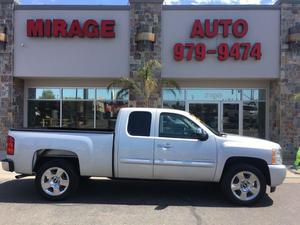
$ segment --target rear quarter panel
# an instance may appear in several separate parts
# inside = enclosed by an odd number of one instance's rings
[[[80,171],[80,175],[93,176],[112,176],[112,156],[113,134],[82,133],[42,132],[11,131],[9,135],[15,138],[15,153],[13,156],[9,156],[14,162],[15,166],[15,170],[17,173],[32,174],[34,155],[39,150],[46,149],[65,150],[73,152],[78,156]]]

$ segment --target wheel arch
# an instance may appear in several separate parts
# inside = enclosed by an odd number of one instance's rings
[[[266,180],[266,182],[269,186],[271,183],[270,174],[267,162],[264,160],[259,158],[251,157],[242,157],[234,156],[236,157],[231,157],[227,159],[224,165],[221,177],[220,181],[221,180],[222,180],[226,170],[234,165],[239,164],[247,164],[255,167],[261,171],[264,176]]]
[[[77,170],[80,175],[80,167],[79,158],[77,154],[75,152],[67,150],[53,149],[40,149],[35,152],[33,157],[32,164],[33,172],[37,172],[38,169],[46,162],[50,160],[57,159],[63,159],[71,163]]]

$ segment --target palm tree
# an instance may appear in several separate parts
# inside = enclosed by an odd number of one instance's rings
[[[300,102],[300,92],[296,94],[295,95],[295,100],[298,101],[299,100]]]
[[[140,68],[137,72],[137,76],[135,78],[129,77],[123,77],[114,80],[107,86],[107,90],[111,90],[114,87],[122,87],[117,93],[117,98],[121,98],[129,94],[129,92],[138,99],[142,99],[144,108],[149,106],[149,100],[152,94],[159,92],[162,88],[166,86],[175,88],[176,90],[180,90],[180,88],[176,81],[170,79],[160,78],[155,77],[153,73],[155,70],[160,68],[161,64],[156,60],[150,60],[144,64],[144,66]],[[171,92],[176,96],[176,92],[171,88]]]

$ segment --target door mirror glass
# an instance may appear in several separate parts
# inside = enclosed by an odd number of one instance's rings
[[[208,139],[208,135],[203,129],[199,128],[197,128],[196,133],[199,140],[204,141]]]

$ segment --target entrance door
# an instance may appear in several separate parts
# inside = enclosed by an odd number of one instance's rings
[[[197,117],[206,124],[212,128],[216,130],[220,130],[221,126],[220,128],[220,104],[218,103],[202,103],[196,102],[198,103],[190,103],[192,102],[188,103],[188,107],[187,109],[189,112]]]
[[[241,134],[242,129],[241,128],[241,115],[240,111],[241,111],[240,107],[240,103],[222,103],[222,114],[221,131],[225,133],[236,134]]]

